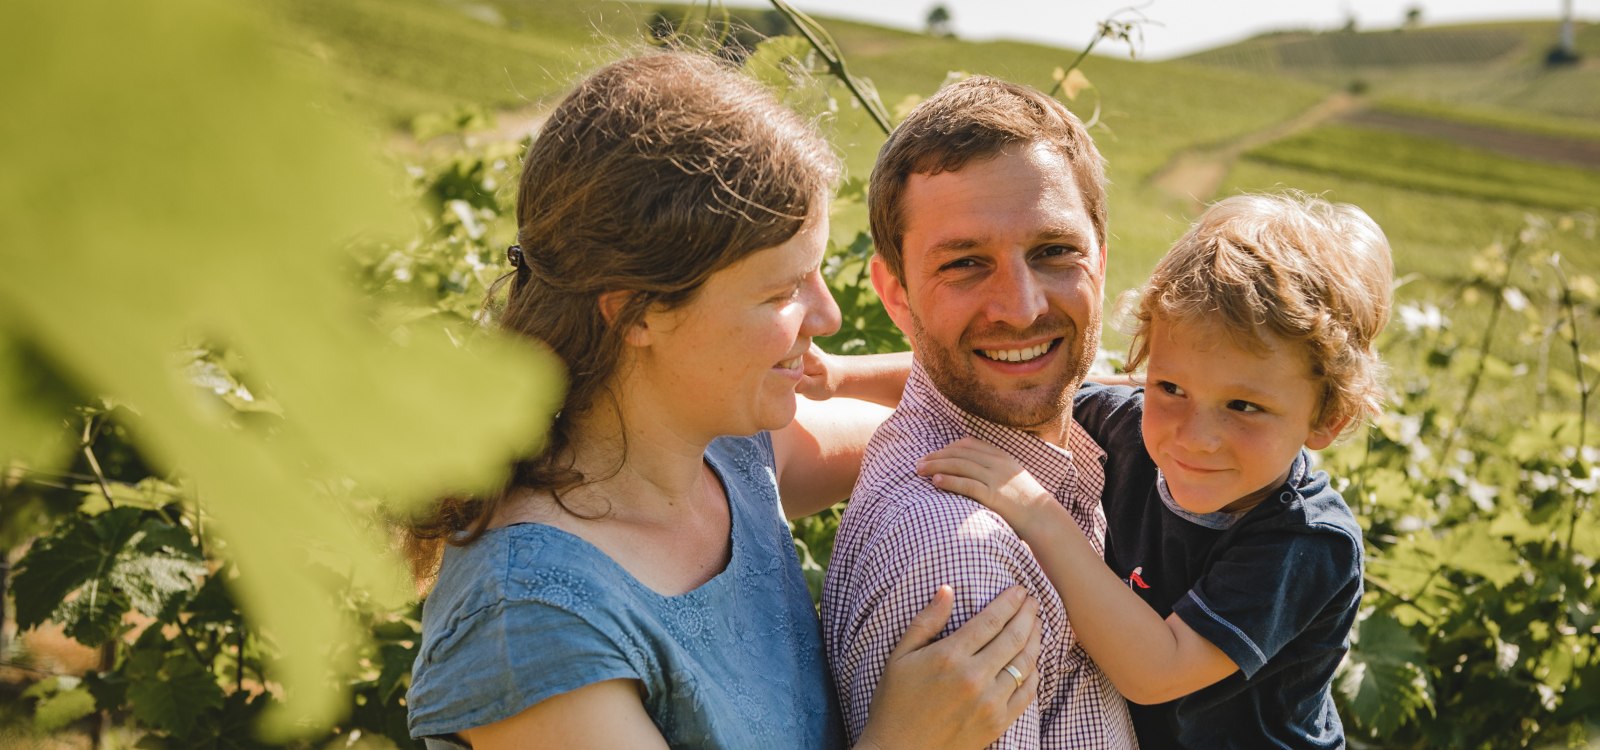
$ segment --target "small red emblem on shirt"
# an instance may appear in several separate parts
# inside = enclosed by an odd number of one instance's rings
[[[1135,585],[1139,588],[1146,589],[1151,587],[1141,578],[1142,570],[1142,566],[1137,566],[1129,575],[1130,588]]]

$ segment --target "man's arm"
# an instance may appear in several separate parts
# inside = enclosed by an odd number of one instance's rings
[[[1060,605],[1039,574],[1026,575],[1028,552],[1000,519],[967,500],[929,491],[927,497],[906,498],[886,514],[866,520],[872,524],[869,547],[857,550],[848,580],[838,581],[823,603],[829,623],[836,623],[833,670],[852,737],[861,731],[891,650],[934,590],[943,583],[955,589],[954,613],[943,634],[964,623],[1001,592],[1020,584],[1046,607]],[[1034,702],[991,748],[1037,748],[1041,730],[1038,704]],[[1045,627],[1043,652],[1051,655],[1062,651],[1060,621]],[[1048,658],[1025,668],[1051,670],[1058,661]],[[1043,681],[1050,681],[1051,674],[1042,674]]]

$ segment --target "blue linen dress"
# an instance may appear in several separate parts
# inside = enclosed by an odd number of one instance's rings
[[[543,700],[605,679],[634,679],[642,683],[644,707],[672,748],[843,748],[841,717],[824,662],[819,625],[779,503],[770,434],[716,440],[707,450],[706,459],[721,480],[730,504],[732,554],[727,569],[696,589],[670,598],[650,590],[590,543],[551,526],[528,523],[493,529],[467,548],[448,547],[437,584],[424,605],[422,642],[407,698],[411,733],[436,748],[461,746],[454,733],[506,719]]]

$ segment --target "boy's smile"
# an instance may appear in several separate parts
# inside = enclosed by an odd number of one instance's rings
[[[1160,469],[1174,500],[1184,509],[1197,514],[1253,508],[1284,480],[1301,446],[1319,450],[1332,442],[1344,424],[1313,425],[1322,400],[1322,384],[1312,376],[1304,346],[1262,331],[1258,342],[1243,340],[1228,329],[1205,320],[1184,321],[1159,319],[1151,321],[1143,429],[1145,448]]]

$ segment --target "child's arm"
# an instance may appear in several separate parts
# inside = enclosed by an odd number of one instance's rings
[[[910,352],[873,355],[859,355],[849,356],[829,354],[813,343],[803,359],[803,379],[797,390],[802,395],[813,400],[824,400],[835,397],[855,398],[891,407],[897,406],[909,374],[912,360]]]
[[[1163,620],[1103,563],[1068,511],[1009,455],[996,447],[969,436],[930,454],[918,463],[918,474],[929,477],[938,488],[970,497],[997,512],[1027,542],[1066,606],[1071,624],[1088,653],[1126,698],[1142,705],[1171,701],[1217,682],[1239,668],[1222,650],[1191,629],[1176,613]]]

